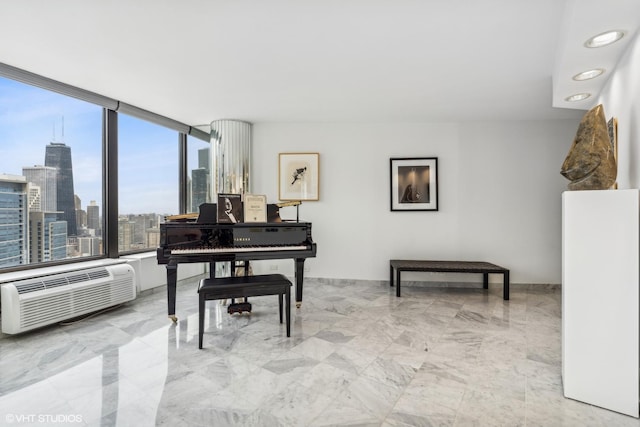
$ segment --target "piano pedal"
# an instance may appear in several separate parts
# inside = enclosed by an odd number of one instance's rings
[[[228,299],[224,299],[222,300],[218,300],[220,301],[220,305],[227,305],[228,301]],[[240,298],[239,298],[242,302],[246,302],[246,298],[244,297]],[[231,299],[232,303],[235,302],[235,299]]]
[[[235,303],[229,304],[229,305],[227,309],[228,313],[231,315],[235,313],[239,313],[241,314],[246,311],[246,312],[250,313],[251,311],[251,303],[247,302],[243,302],[239,303]]]

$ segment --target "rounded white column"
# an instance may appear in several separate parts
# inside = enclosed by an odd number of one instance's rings
[[[211,145],[210,150],[211,201],[216,204],[220,193],[240,194],[250,193],[251,142],[252,132],[252,123],[235,120],[217,120],[211,122],[210,141]],[[230,262],[217,262],[215,270],[215,277],[225,277],[231,275]]]
[[[219,193],[245,194],[250,192],[251,143],[252,131],[251,123],[235,120],[216,120],[211,123],[210,141],[211,145],[211,164],[212,190],[211,199],[215,204]]]

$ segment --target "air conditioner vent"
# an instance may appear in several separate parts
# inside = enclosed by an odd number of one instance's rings
[[[86,274],[88,275],[90,280],[98,279],[106,277],[109,277],[109,272],[105,269],[99,269],[101,270],[96,270],[90,271]]]
[[[34,282],[28,282],[16,284],[14,285],[17,290],[18,294],[22,294],[44,290],[45,288],[44,284],[40,281]]]
[[[70,275],[66,278],[68,283],[68,284],[79,283],[90,280],[89,276],[85,273],[79,273],[81,274],[76,274]]]
[[[96,311],[132,300],[136,298],[135,272],[129,264],[120,263],[103,267],[97,267],[40,276],[2,284],[0,288],[1,294],[0,300],[2,312],[2,332],[10,334],[19,333]]]
[[[42,280],[43,285],[44,283],[45,288],[50,289],[62,286],[64,286],[68,285],[68,282],[67,277],[63,276],[61,277],[56,277],[46,278]]]

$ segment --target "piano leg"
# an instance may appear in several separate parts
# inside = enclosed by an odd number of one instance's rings
[[[177,322],[177,318],[175,314],[176,298],[177,269],[177,264],[170,262],[166,265],[167,279],[167,290],[168,312],[168,316],[174,323]]]
[[[295,267],[296,290],[295,298],[296,300],[296,309],[301,307],[303,291],[303,284],[304,266],[305,258],[296,258],[295,261],[296,269]]]

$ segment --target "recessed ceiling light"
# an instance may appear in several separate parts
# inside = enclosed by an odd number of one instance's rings
[[[590,38],[586,41],[584,45],[589,48],[596,48],[605,46],[615,42],[621,39],[625,35],[624,31],[620,30],[613,30],[602,33]]]
[[[596,68],[579,73],[573,76],[573,80],[580,81],[582,81],[592,79],[601,75],[605,72],[605,70],[601,68]]]
[[[583,100],[588,98],[592,95],[589,93],[579,93],[567,97],[566,96],[565,101],[570,102],[574,102]]]

